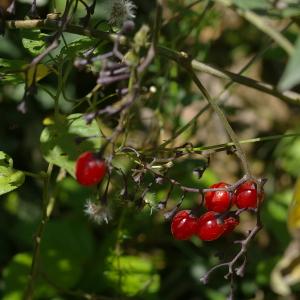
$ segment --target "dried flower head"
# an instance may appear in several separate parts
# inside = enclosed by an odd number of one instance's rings
[[[104,220],[107,224],[111,218],[111,214],[108,207],[104,205],[101,205],[97,203],[95,203],[90,200],[88,200],[85,205],[84,210],[84,212],[91,220],[100,225],[101,224],[102,224]]]
[[[128,0],[113,0],[111,4],[110,11],[109,23],[114,26],[117,26],[121,27],[126,20],[134,19],[135,18],[135,14],[136,6],[132,1]]]

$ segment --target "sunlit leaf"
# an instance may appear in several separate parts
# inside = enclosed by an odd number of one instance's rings
[[[38,64],[37,66],[29,68],[28,72],[27,73],[27,78],[25,77],[24,73],[22,73],[24,80],[27,79],[27,83],[28,86],[32,85],[33,82],[37,82],[44,78],[45,77],[50,73],[54,70],[53,69],[44,64]]]
[[[6,59],[0,58],[0,83],[3,84],[11,83],[12,84],[24,83],[26,79],[25,69],[28,65],[28,62],[24,60],[18,60]],[[36,83],[49,74],[54,71],[52,68],[47,65],[43,64],[39,64],[35,66],[30,67],[27,73],[27,85],[30,86],[33,82],[34,78]]]
[[[28,253],[17,253],[12,259],[3,272],[4,286],[4,295],[0,298],[3,300],[22,300],[26,289],[27,288],[32,260],[32,255]],[[34,292],[35,298],[43,297],[47,299],[51,298],[57,293],[54,289],[45,282],[38,280],[35,287]]]
[[[74,114],[61,119],[54,124],[47,126],[43,131],[40,139],[42,152],[45,159],[49,162],[59,166],[64,169],[73,176],[75,171],[74,168],[77,157],[83,152],[89,150],[94,150],[99,149],[102,140],[100,137],[99,128],[95,120],[91,124],[87,125],[81,114]],[[80,143],[76,143],[77,137],[92,137]]]
[[[300,178],[298,178],[294,190],[293,200],[290,205],[289,209],[288,220],[288,224],[289,230],[293,233],[295,233],[295,231],[300,229]]]
[[[25,177],[24,173],[20,171],[13,169],[13,162],[11,158],[6,154],[4,152],[0,151],[0,195],[4,194],[16,189],[24,183]]]
[[[21,300],[22,298],[23,292],[25,289],[31,264],[31,255],[26,253],[20,253],[16,255],[4,270],[3,275],[5,286],[4,295],[3,300]]]
[[[30,54],[34,56],[38,55],[44,51],[46,47],[46,42],[45,40],[48,35],[43,33],[38,29],[33,30],[23,29],[22,31],[21,29],[22,38],[22,42],[24,47]]]
[[[154,293],[158,291],[160,284],[160,276],[156,273],[152,263],[150,259],[145,257],[131,256],[122,256],[120,257],[112,256],[108,258],[109,270],[105,272],[105,276],[112,286],[117,286],[119,285],[122,292],[123,293],[128,296],[133,296],[141,292],[145,293],[146,291],[149,293]]]

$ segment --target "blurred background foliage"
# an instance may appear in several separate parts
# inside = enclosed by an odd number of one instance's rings
[[[171,237],[169,221],[164,220],[162,212],[150,208],[166,197],[169,185],[156,186],[145,196],[149,205],[139,209],[133,204],[120,199],[121,185],[117,177],[109,194],[112,221],[98,225],[90,221],[83,211],[86,200],[95,198],[93,190],[79,186],[73,178],[55,167],[53,172],[58,178],[56,184],[52,183],[51,193],[56,200],[50,220],[46,227],[42,243],[39,273],[34,292],[35,299],[92,299],[87,295],[106,295],[102,299],[196,299],[224,300],[229,290],[229,283],[224,279],[222,270],[213,275],[208,285],[204,287],[199,281],[200,276],[219,261],[217,255],[229,258],[239,249],[232,242],[242,237],[256,222],[250,214],[243,215],[241,223],[235,233],[216,242],[204,243],[195,238],[188,241],[176,241]],[[246,76],[286,88],[300,92],[299,79],[300,55],[289,58],[285,51],[260,30],[240,16],[239,10],[250,10],[263,18],[273,28],[280,31],[293,21],[283,34],[298,50],[300,1],[258,1],[228,1],[236,5],[228,8],[225,1],[200,1],[191,7],[194,1],[182,0],[165,0],[160,43],[173,49],[185,51],[198,60],[238,73],[252,57],[256,58],[246,72]],[[245,277],[236,281],[236,299],[300,299],[300,250],[296,224],[292,225],[292,235],[287,229],[288,213],[300,167],[300,139],[295,137],[244,145],[254,175],[269,178],[265,187],[266,195],[262,210],[262,219],[265,226],[249,249],[248,262]],[[89,105],[79,100],[94,87],[97,79],[95,73],[80,71],[73,66],[74,58],[94,41],[66,32],[63,37],[72,48],[65,47],[63,42],[52,54],[52,58],[65,54],[62,67],[68,75],[63,92],[59,99],[59,108],[68,118],[44,130],[40,141],[40,136],[46,124],[52,124],[54,101],[46,91],[56,93],[57,77],[55,72],[40,80],[37,94],[30,99],[27,114],[21,114],[16,108],[24,93],[24,78],[15,75],[1,78],[0,91],[0,150],[12,157],[14,169],[38,173],[48,167],[45,158],[60,159],[64,147],[72,148],[70,140],[79,131],[84,135],[97,133],[97,123],[86,129],[82,119],[69,123],[71,118],[89,110]],[[192,119],[206,104],[187,75],[172,62],[156,57],[143,78],[143,86],[155,88],[155,93],[147,94],[136,108],[136,119],[130,128],[129,141],[134,146],[139,146],[140,140],[147,145],[159,143],[173,136],[176,131]],[[33,249],[33,237],[41,218],[42,183],[26,175],[25,183],[19,188],[1,196],[0,209],[0,298],[4,300],[20,300],[26,287]],[[213,97],[217,97],[240,139],[274,135],[300,131],[299,108],[266,94],[235,84],[224,90],[226,82],[201,72],[200,77]],[[211,155],[211,163],[200,181],[192,171],[204,163],[203,157],[191,155],[175,162],[170,175],[187,186],[206,187],[219,180],[233,182],[242,176],[239,164],[235,157],[224,152],[217,152]],[[197,146],[219,144],[227,141],[226,133],[218,118],[208,109],[193,121],[193,125],[169,145],[179,146],[187,142]],[[11,30],[0,38],[0,69],[11,60],[19,66],[30,62],[42,44],[26,45],[26,32]],[[155,1],[137,1],[136,29],[143,24],[152,25],[155,12]],[[99,147],[99,141],[94,140],[69,151],[75,154],[72,161],[57,163],[71,173],[77,154],[84,150]],[[44,17],[56,6],[57,11],[64,11],[65,1],[37,1],[40,16]],[[96,10],[92,20],[94,24],[107,17],[108,1],[97,1]],[[21,0],[17,2],[16,19],[23,19],[30,6],[30,1]],[[183,204],[184,208],[200,210],[198,196],[187,195]],[[115,162],[127,172],[133,165],[125,156]],[[167,208],[175,207],[181,194],[175,189]],[[114,120],[100,120],[101,126],[109,131],[115,124]],[[103,41],[98,47],[99,54],[108,50],[112,44]],[[114,93],[114,88],[105,89],[101,98]],[[49,140],[47,136],[51,130],[57,133],[56,138]],[[83,7],[79,5],[78,18],[84,15]],[[294,197],[294,204],[300,202],[297,192]],[[106,31],[108,25],[104,23],[99,26]]]

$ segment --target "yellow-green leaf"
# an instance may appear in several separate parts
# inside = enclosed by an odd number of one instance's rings
[[[25,179],[25,177],[24,173],[18,170],[13,169],[13,162],[11,158],[5,153],[1,151],[0,152],[0,195],[7,193],[17,188],[22,185]]]
[[[294,191],[293,200],[289,208],[288,221],[288,227],[291,232],[293,234],[300,229],[300,179],[299,177],[296,183]]]

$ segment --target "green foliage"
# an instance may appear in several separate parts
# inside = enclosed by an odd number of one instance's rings
[[[86,49],[94,47],[95,43],[95,39],[90,38],[86,37],[82,37],[84,38],[80,38],[73,41],[61,48],[60,55],[66,56],[68,59],[72,59],[74,57],[78,56],[81,52],[86,51]]]
[[[8,30],[0,40],[0,132],[1,139],[0,164],[0,264],[3,271],[0,277],[0,298],[6,300],[22,300],[29,281],[33,258],[38,262],[33,294],[34,300],[103,299],[134,299],[157,300],[186,299],[225,300],[230,290],[230,282],[224,280],[225,268],[212,275],[207,286],[201,284],[198,279],[217,263],[230,260],[239,248],[235,241],[243,239],[256,223],[252,213],[242,213],[240,226],[231,234],[215,242],[204,243],[195,236],[188,241],[175,241],[170,232],[170,223],[163,215],[176,207],[185,193],[182,209],[191,209],[197,216],[202,213],[201,194],[184,192],[178,184],[171,189],[171,180],[155,178],[149,169],[188,187],[205,188],[219,181],[234,182],[243,176],[235,147],[217,148],[213,146],[229,141],[223,125],[210,108],[203,110],[206,102],[193,83],[190,74],[178,65],[160,54],[159,47],[186,52],[190,58],[237,74],[253,56],[250,69],[244,76],[278,86],[282,90],[292,89],[299,94],[300,44],[298,27],[300,8],[297,0],[273,1],[265,0],[163,1],[163,18],[158,38],[158,48],[150,65],[142,70],[138,67],[145,62],[154,34],[155,1],[136,0],[137,9],[134,30],[121,39],[118,49],[125,56],[121,59],[115,56],[109,61],[99,59],[98,55],[115,55],[114,42],[118,36],[107,22],[111,0],[98,1],[90,22],[84,29],[80,20],[86,13],[83,1],[78,1],[78,10],[71,9],[70,20],[56,48],[36,65],[29,68],[32,59],[43,52],[51,39],[62,27],[52,29],[57,21],[47,21],[50,27],[39,29]],[[257,299],[273,300],[284,299],[270,285],[270,277],[276,265],[285,258],[284,254],[292,238],[286,225],[294,184],[300,169],[300,150],[299,137],[243,144],[251,170],[256,177],[268,177],[261,212],[264,228],[248,249],[245,277],[235,280],[236,299]],[[277,98],[237,84],[229,86],[214,75],[199,71],[197,75],[210,94],[216,99],[240,139],[277,135],[288,131],[299,132],[299,109]],[[102,151],[110,170],[101,184],[92,188],[81,187],[74,178],[74,168],[77,157],[86,150]],[[130,78],[107,85],[98,83],[99,74],[104,71],[114,76],[127,61]],[[54,11],[63,13],[67,1],[44,1],[37,1],[41,18]],[[109,222],[95,223],[87,206],[88,200],[95,204],[99,214],[108,212]],[[32,0],[17,1],[16,20],[25,18]],[[129,105],[123,91],[136,85],[140,87],[138,97]],[[87,124],[84,116],[97,110],[108,111]],[[15,107],[26,97],[29,112],[23,116]],[[296,48],[292,56],[285,53],[278,37]],[[39,256],[35,252],[37,232],[41,234]],[[89,37],[98,30],[106,31],[101,38]],[[291,287],[291,298],[297,298],[297,285]],[[247,12],[258,18],[251,21],[244,17]],[[205,151],[194,151],[195,147],[212,146]],[[157,208],[168,197],[168,202],[162,211]],[[282,32],[282,26],[292,21],[293,25]],[[112,71],[104,68],[110,63],[117,68]],[[284,270],[288,275],[294,270],[292,265]],[[199,179],[196,171],[205,170]],[[24,86],[33,88],[24,94]],[[82,35],[74,34],[80,27]]]
[[[267,9],[271,9],[271,3],[267,0],[258,0],[250,1],[236,0],[232,0],[233,4],[234,4],[240,8],[245,9],[256,10],[263,9],[263,10]]]
[[[128,256],[109,256],[107,260],[108,267],[104,274],[105,277],[111,287],[118,286],[123,294],[127,296],[135,296],[138,294],[143,294],[146,300],[147,298],[148,300],[147,293],[154,294],[158,292],[160,286],[160,282],[159,275],[155,271],[150,259],[146,257]]]
[[[26,286],[28,276],[32,259],[31,254],[27,253],[19,253],[15,255],[7,267],[3,270],[3,275],[5,283],[5,292],[3,300],[18,300],[22,299],[23,292]]]
[[[9,192],[14,190],[23,184],[25,179],[25,176],[23,172],[13,169],[13,161],[8,155],[1,151],[0,152],[0,195],[2,195]]]
[[[295,45],[295,51],[289,60],[289,61],[283,74],[278,86],[282,90],[286,90],[290,89],[296,85],[300,83],[300,76],[299,72],[300,62],[300,38],[299,36]]]
[[[22,40],[23,45],[26,50],[33,56],[39,55],[40,54],[45,50],[46,44],[46,37],[49,37],[49,35],[43,33],[42,34],[40,30],[21,30]]]
[[[44,129],[40,137],[41,145],[41,149],[44,157],[47,161],[63,168],[70,174],[74,176],[75,169],[74,168],[77,157],[83,152],[89,150],[95,150],[100,147],[102,138],[99,135],[99,128],[97,122],[94,120],[90,125],[86,125],[86,122],[81,114],[72,114],[66,118],[62,116],[57,119],[55,123],[48,126]],[[79,138],[88,138],[81,142],[75,142]]]
[[[41,267],[44,271],[48,279],[52,282],[57,282],[61,288],[67,289],[73,287],[84,273],[84,265],[93,253],[94,247],[92,237],[90,232],[86,226],[86,224],[76,221],[66,219],[68,220],[57,221],[53,221],[48,224],[47,227],[42,245],[41,254]]]
[[[20,83],[24,81],[24,78],[21,73],[15,71],[20,71],[25,64],[25,60],[7,59],[0,58],[0,73],[1,79],[0,83],[3,84],[16,84]]]
[[[299,176],[300,172],[300,140],[297,136],[295,138],[287,140],[282,140],[278,146],[276,150],[275,154],[280,165],[282,169],[290,174],[295,176]]]

